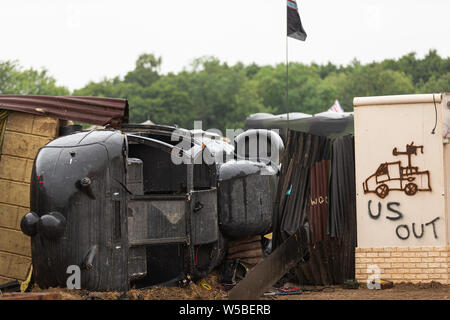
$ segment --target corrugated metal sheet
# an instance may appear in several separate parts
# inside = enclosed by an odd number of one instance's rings
[[[329,235],[333,238],[339,239],[342,246],[340,261],[343,280],[354,278],[355,266],[355,248],[357,244],[356,205],[355,174],[355,163],[354,138],[351,136],[345,136],[334,140],[333,145],[332,172],[331,176],[330,187]]]
[[[298,280],[303,284],[321,285],[336,284],[342,284],[344,280],[354,278],[354,251],[356,244],[356,221],[354,167],[354,145],[352,136],[345,136],[333,140],[301,132],[290,131],[286,150],[282,162],[282,168],[279,181],[277,198],[274,209],[273,234],[273,248],[275,249],[301,226],[308,226],[310,232],[309,237],[310,259],[305,263],[299,265],[295,270]]]
[[[55,118],[105,126],[110,125],[115,128],[119,127],[124,123],[128,122],[129,107],[127,99],[122,99],[95,97],[87,97],[65,96],[58,97],[52,96],[26,95],[0,95],[0,109],[10,110],[46,116]]]
[[[324,160],[316,163],[311,169],[310,176],[311,176],[310,185],[310,195],[308,221],[310,222],[310,237],[312,243],[326,239],[327,234],[328,204],[328,187],[330,160]]]
[[[274,231],[274,248],[280,244],[297,231],[299,227],[305,225],[308,221],[308,217],[310,198],[310,181],[311,169],[317,161],[330,160],[331,144],[331,140],[324,137],[294,131],[290,131],[286,150],[283,157],[282,166],[278,187],[278,194],[275,202],[273,227]]]
[[[315,285],[323,285],[342,284],[345,278],[347,279],[345,272],[346,270],[342,267],[341,260],[342,253],[344,249],[341,240],[336,238],[328,238],[328,239],[316,242],[315,244],[310,244],[310,257],[307,263],[299,264],[296,270],[295,270],[300,283],[302,284]]]

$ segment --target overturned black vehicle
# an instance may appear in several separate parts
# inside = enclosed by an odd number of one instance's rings
[[[207,141],[193,137],[189,130],[181,130],[175,140],[173,127],[128,125],[120,131],[102,130],[75,132],[59,138],[49,143],[39,151],[34,164],[31,183],[31,210],[21,221],[22,232],[31,237],[34,281],[42,288],[55,287],[66,287],[71,265],[81,270],[81,288],[95,291],[127,290],[132,287],[142,288],[157,284],[180,283],[205,276],[221,263],[224,257],[227,239],[270,233],[272,221],[272,203],[275,192],[278,169],[273,156],[248,158],[250,137],[263,138],[273,145],[270,149],[279,154],[284,147],[280,137],[265,130],[250,130],[234,141],[244,141],[244,148],[216,143],[209,136]],[[233,158],[222,164],[223,155],[220,150]],[[180,145],[187,139],[189,145],[186,149]],[[205,161],[205,154],[210,161]]]

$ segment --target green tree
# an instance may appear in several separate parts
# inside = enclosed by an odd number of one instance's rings
[[[348,73],[339,86],[337,91],[340,102],[346,106],[353,106],[353,97],[384,95],[405,94],[410,94],[416,91],[411,79],[402,72],[391,70],[386,70],[377,64],[376,66],[356,66],[352,72]]]
[[[0,94],[23,94],[46,95],[51,95],[58,96],[67,95],[71,92],[65,87],[56,85],[56,81],[53,77],[49,75],[47,69],[37,70],[32,68],[28,69],[24,69],[19,65],[17,61],[0,61]]]
[[[313,114],[325,111],[338,99],[346,111],[353,111],[353,97],[360,96],[438,92],[449,91],[450,60],[439,56],[435,50],[431,50],[424,58],[418,59],[415,53],[410,53],[398,59],[387,59],[383,61],[364,64],[355,59],[347,66],[338,66],[329,62],[323,65],[314,63],[307,65],[292,61],[289,66],[289,107],[286,107],[286,64],[260,66],[255,64],[245,65],[241,63],[230,65],[213,57],[202,57],[194,60],[190,67],[176,74],[171,73],[164,75],[160,74],[162,59],[151,54],[144,54],[138,57],[134,70],[128,72],[124,78],[117,77],[97,82],[91,82],[83,88],[75,91],[73,95],[88,95],[126,98],[130,102],[130,122],[142,122],[149,119],[157,123],[192,128],[195,120],[203,120],[203,129],[216,128],[221,129],[242,127],[246,117],[253,113],[264,112],[279,114],[289,111]]]
[[[450,92],[450,72],[446,72],[439,76],[433,75],[422,87],[418,89],[418,93],[435,93]]]
[[[124,79],[124,82],[129,83],[137,84],[143,87],[149,86],[153,83],[159,79],[159,72],[162,61],[162,57],[156,57],[152,54],[146,54],[146,53],[139,56],[136,62],[135,69],[127,74]]]

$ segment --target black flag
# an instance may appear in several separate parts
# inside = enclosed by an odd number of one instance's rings
[[[292,0],[287,0],[287,36],[303,41],[305,41],[307,35],[304,29],[303,28],[298,10],[298,7],[296,1]]]

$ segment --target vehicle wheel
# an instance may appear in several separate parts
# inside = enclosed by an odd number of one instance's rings
[[[375,190],[376,193],[379,197],[383,199],[384,198],[388,195],[389,191],[389,187],[385,184],[381,184],[383,185],[378,186]]]
[[[411,196],[415,194],[416,194],[416,193],[418,189],[417,185],[413,183],[408,183],[405,187],[405,189],[404,190],[407,195]]]

